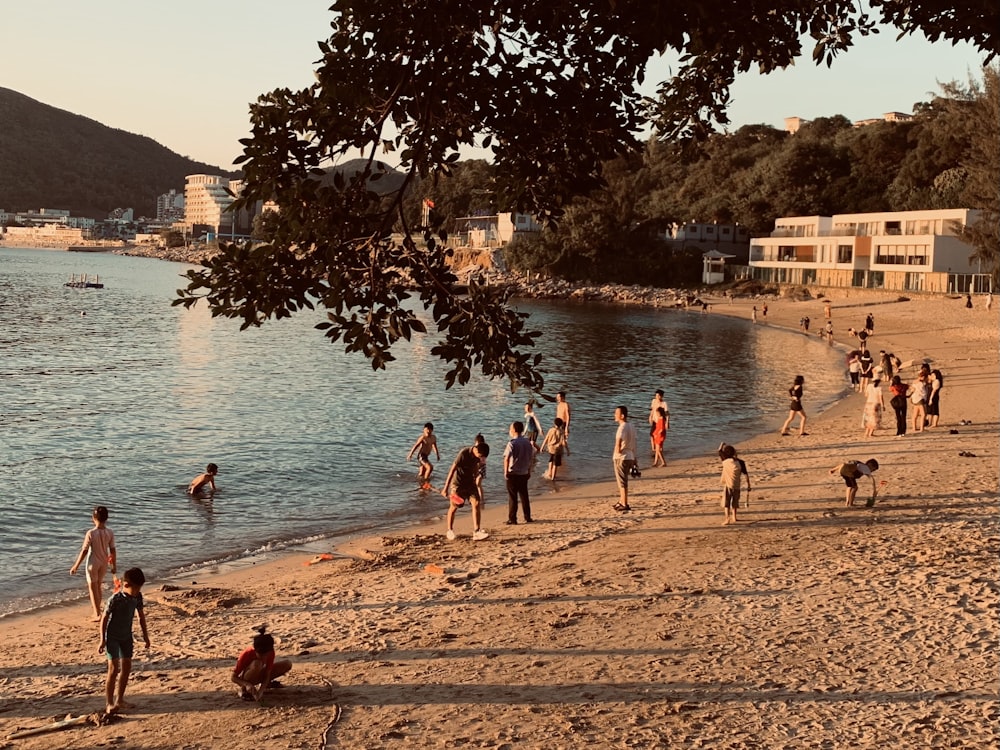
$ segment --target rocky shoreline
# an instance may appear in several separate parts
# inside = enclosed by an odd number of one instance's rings
[[[510,272],[473,263],[455,271],[461,282],[466,283],[478,276],[490,285],[508,287],[514,297],[538,299],[555,299],[585,302],[599,302],[659,307],[680,307],[699,306],[710,297],[714,297],[713,303],[726,293],[721,286],[713,292],[701,287],[695,290],[619,284],[591,284]],[[138,246],[112,251],[116,254],[150,258],[197,265],[203,260],[214,256],[218,251],[215,247],[199,246],[169,248],[150,246]],[[739,282],[727,290],[735,297],[761,299],[777,299],[780,291],[774,286],[766,286],[756,282]]]

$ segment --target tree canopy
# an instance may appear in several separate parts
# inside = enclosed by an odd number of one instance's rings
[[[276,213],[263,223],[265,241],[254,246],[228,246],[191,277],[176,303],[190,305],[204,296],[214,314],[242,318],[244,327],[319,305],[327,311],[326,336],[366,355],[377,369],[392,360],[392,345],[427,329],[412,297],[430,314],[440,339],[430,352],[448,363],[447,385],[467,382],[474,369],[535,391],[543,386],[539,357],[529,352],[538,334],[527,330],[525,318],[508,308],[505,293],[473,283],[463,289],[447,268],[440,217],[433,211],[426,226],[408,221],[403,197],[413,178],[449,174],[464,147],[489,148],[496,170],[494,201],[512,210],[529,211],[544,221],[556,220],[573,197],[601,187],[601,164],[642,149],[638,133],[650,122],[661,139],[703,139],[718,125],[725,125],[729,90],[737,73],[757,67],[763,74],[787,66],[803,54],[801,36],[813,38],[812,60],[828,65],[860,35],[876,33],[880,24],[950,42],[970,41],[990,60],[997,53],[1000,12],[993,0],[978,0],[958,8],[936,1],[869,0],[868,9],[846,0],[754,2],[706,1],[597,3],[561,0],[535,5],[507,0],[446,0],[432,4],[409,0],[336,0],[329,38],[321,43],[315,84],[301,91],[277,90],[261,96],[251,108],[252,137],[244,141],[245,191],[236,202],[237,209],[257,200],[274,202]],[[644,98],[635,90],[651,57],[669,50],[680,53],[679,71],[661,84],[656,101]],[[378,196],[369,185],[387,170],[380,158],[395,160],[408,178],[396,193]],[[369,163],[359,174],[324,181],[325,168],[360,151]],[[390,237],[394,224],[404,231],[401,242]]]

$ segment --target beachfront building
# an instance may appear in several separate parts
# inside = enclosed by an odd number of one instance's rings
[[[230,193],[230,179],[217,175],[195,174],[186,176],[184,199],[184,222],[189,232],[206,231],[214,235],[230,232],[232,225],[232,215],[225,210],[232,203],[233,197]]]
[[[972,209],[935,210],[778,218],[769,236],[751,238],[748,277],[766,282],[835,287],[937,292],[983,292],[988,290],[988,276],[969,259],[974,249],[958,236],[962,227],[977,220],[978,212]]]
[[[502,213],[475,216],[459,217],[454,220],[455,230],[449,240],[449,245],[456,247],[483,248],[497,248],[502,247],[520,236],[541,231],[542,227],[531,215],[519,213]]]
[[[59,223],[36,226],[10,226],[5,228],[5,238],[8,245],[14,247],[57,247],[81,244],[92,237],[91,230],[78,227],[72,227]]]

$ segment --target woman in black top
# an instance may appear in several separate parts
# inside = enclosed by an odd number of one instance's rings
[[[804,437],[807,433],[805,432],[806,416],[801,401],[803,391],[804,377],[798,374],[795,378],[792,386],[788,392],[790,396],[789,415],[781,429],[781,435],[790,435],[788,430],[797,413],[800,418],[799,429],[799,435]]]

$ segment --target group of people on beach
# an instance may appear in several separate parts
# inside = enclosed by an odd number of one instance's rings
[[[938,426],[940,417],[940,398],[944,378],[940,369],[931,369],[929,362],[922,362],[912,384],[903,382],[903,369],[907,366],[894,354],[883,349],[879,351],[877,362],[867,344],[874,333],[874,317],[868,314],[863,330],[848,329],[858,338],[859,347],[846,356],[851,383],[855,391],[866,396],[861,421],[866,438],[874,437],[877,430],[883,428],[883,415],[886,411],[883,387],[887,382],[890,394],[889,404],[895,417],[896,438],[905,437],[908,427],[908,410],[912,405],[912,431],[918,433]]]
[[[543,428],[534,411],[535,401],[526,402],[523,419],[512,422],[508,429],[509,438],[503,454],[503,470],[508,499],[508,525],[518,524],[518,507],[525,523],[532,522],[528,483],[539,452],[546,452],[549,456],[545,478],[555,481],[564,456],[569,454],[569,437],[571,410],[564,391],[556,394],[556,415],[542,442],[537,442]],[[459,449],[439,493],[450,502],[446,520],[446,537],[450,540],[456,539],[454,524],[457,511],[468,503],[472,513],[474,541],[486,540],[490,534],[481,527],[481,510],[484,502],[483,485],[490,448],[482,434],[476,434],[472,445]],[[422,490],[432,489],[430,479],[434,466],[430,460],[431,451],[440,460],[433,422],[428,422],[408,453],[407,461],[416,455],[419,463],[418,478]]]
[[[134,656],[133,623],[137,618],[146,650],[151,646],[141,592],[146,580],[143,570],[137,566],[127,569],[119,580],[117,573],[118,552],[113,531],[107,524],[110,515],[107,506],[94,506],[91,519],[94,527],[86,532],[80,552],[69,572],[74,576],[85,562],[88,593],[93,612],[93,621],[99,623],[98,653],[105,654],[108,666],[105,684],[105,714],[115,714],[132,706],[124,699]],[[274,638],[260,626],[251,646],[240,653],[230,679],[239,687],[238,694],[245,700],[261,700],[267,688],[281,687],[276,678],[291,670],[291,661],[285,660],[275,661]],[[205,470],[189,483],[187,493],[194,496],[209,490],[214,493],[218,465],[209,462]],[[114,591],[102,608],[104,582],[110,570]]]

